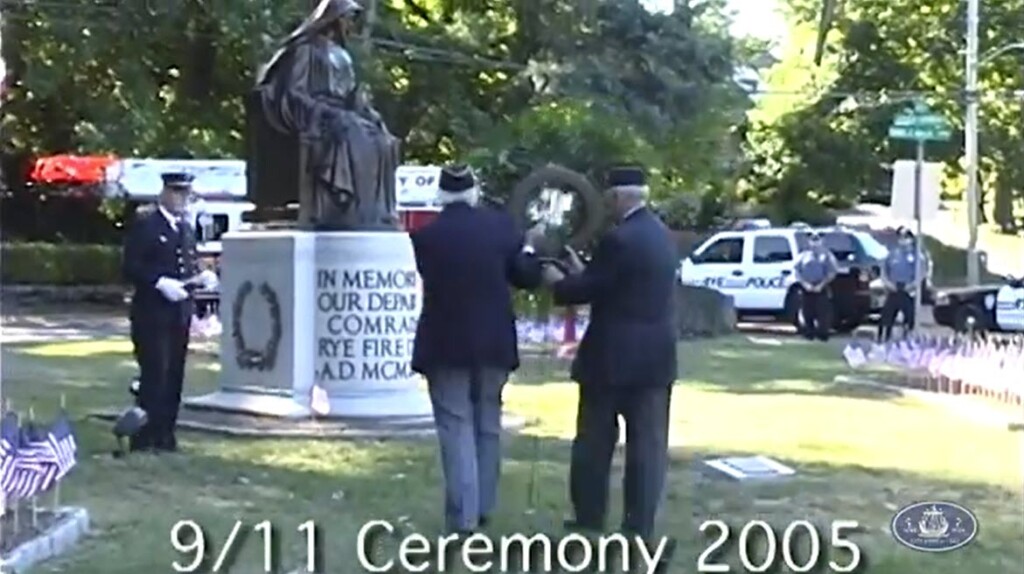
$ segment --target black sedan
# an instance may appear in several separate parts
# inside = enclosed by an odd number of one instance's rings
[[[976,330],[981,331],[1024,332],[1024,278],[1007,277],[1004,283],[941,290],[936,293],[933,309],[933,316],[937,324],[949,327],[960,332]]]

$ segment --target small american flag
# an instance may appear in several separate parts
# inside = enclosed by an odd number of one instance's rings
[[[28,498],[50,489],[75,466],[77,449],[72,427],[65,413],[61,412],[51,427],[44,432],[32,424],[22,428],[15,413],[9,413],[4,416],[0,433],[0,490],[13,497]]]
[[[12,487],[14,479],[14,473],[16,466],[18,446],[20,437],[20,429],[17,415],[13,413],[5,413],[0,424],[0,491],[7,492]]]
[[[45,435],[34,426],[30,424],[21,430],[20,442],[15,459],[12,484],[10,490],[4,490],[9,494],[22,498],[29,498],[49,489],[56,484],[59,469],[57,461],[57,456]]]
[[[77,444],[74,436],[74,432],[66,413],[62,410],[46,433],[45,440],[53,452],[57,468],[57,479],[59,480],[66,476],[75,465],[77,461]]]
[[[314,385],[312,389],[310,409],[316,414],[320,416],[326,416],[330,411],[330,403],[328,395],[325,389],[319,385]]]

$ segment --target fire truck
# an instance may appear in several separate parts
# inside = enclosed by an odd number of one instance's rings
[[[247,225],[242,219],[242,214],[256,207],[246,199],[246,183],[245,162],[238,160],[209,160],[125,159],[107,156],[83,156],[59,155],[36,159],[29,174],[30,182],[37,185],[62,186],[74,194],[89,193],[126,201],[125,220],[131,220],[139,213],[153,208],[162,187],[161,174],[167,172],[185,172],[193,175],[194,196],[189,208],[189,219],[197,233],[197,249],[208,265],[215,265],[221,253],[220,237],[226,232],[246,229]]]

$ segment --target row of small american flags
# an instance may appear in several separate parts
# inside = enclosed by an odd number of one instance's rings
[[[539,344],[559,342],[563,340],[568,320],[562,316],[552,316],[544,320],[518,318],[516,324],[517,338],[521,344]],[[588,325],[587,317],[576,317],[575,322],[575,331],[577,339],[581,338]]]
[[[22,422],[17,414],[9,411],[5,413],[0,421],[0,489],[7,499],[28,499],[52,489],[70,472],[77,462],[77,446],[74,431],[66,412],[61,410],[53,422],[47,426],[41,426],[32,421]]]
[[[517,335],[520,343],[533,344],[541,344],[560,340],[566,327],[566,318],[559,316],[552,316],[548,320],[524,319],[518,319],[516,325]],[[198,339],[212,339],[221,336],[223,328],[217,314],[209,314],[202,317],[195,317],[191,323],[191,337]],[[587,327],[588,322],[585,317],[577,317],[575,327],[579,337]]]
[[[943,336],[921,334],[911,336],[885,344],[854,340],[844,348],[844,356],[851,367],[860,368],[871,365],[896,368],[909,375],[923,377],[936,381],[956,382],[966,392],[983,391],[987,394],[998,395],[1015,402],[1024,401],[1024,335],[997,336],[980,334]]]

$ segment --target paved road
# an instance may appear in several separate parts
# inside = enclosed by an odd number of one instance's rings
[[[914,227],[914,221],[902,220],[892,217],[888,206],[876,204],[861,204],[838,216],[838,222],[849,225],[865,225],[875,228],[897,227],[903,225]],[[940,211],[935,219],[921,224],[925,234],[953,247],[965,249],[969,242],[969,234],[965,225],[955,219],[950,211]],[[1008,253],[1004,250],[986,250],[983,238],[979,238],[979,249],[988,252],[988,267],[994,274],[1020,276],[1024,275],[1024,253]]]
[[[59,314],[30,314],[4,315],[0,321],[0,343],[23,343],[57,341],[72,341],[128,335],[128,322],[126,318],[111,314],[73,313]]]

